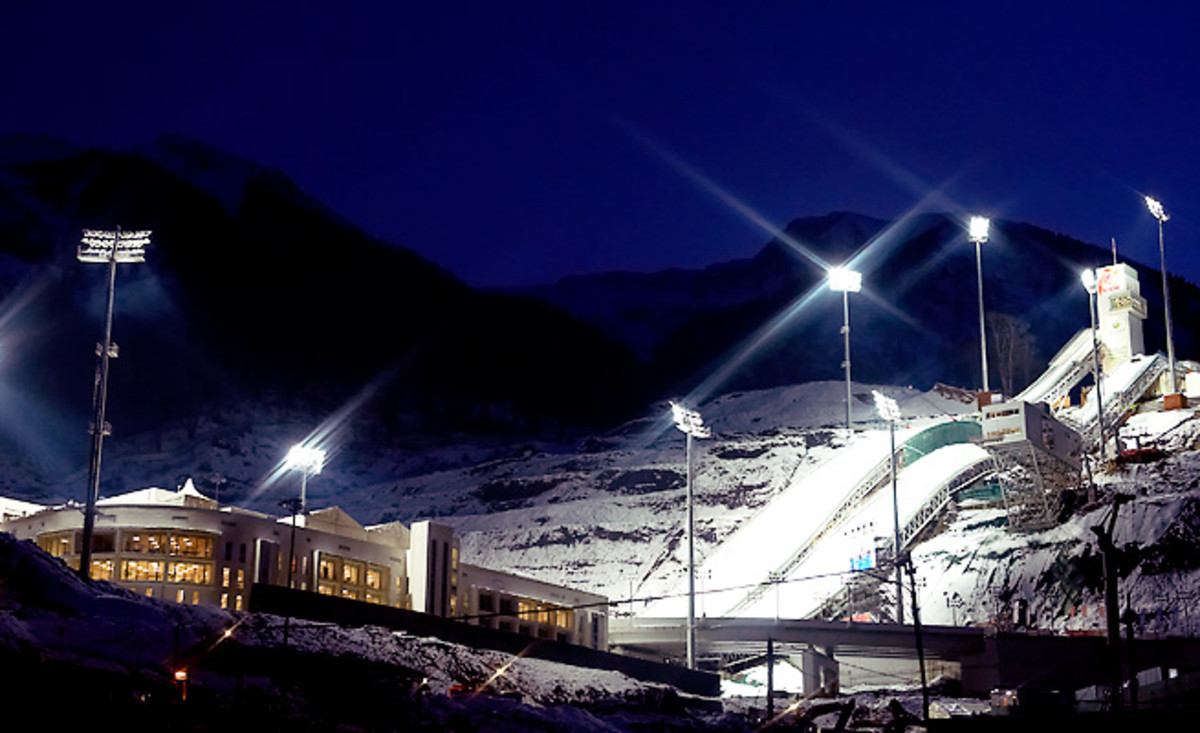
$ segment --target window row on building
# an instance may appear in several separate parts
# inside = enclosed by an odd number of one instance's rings
[[[101,500],[92,546],[91,578],[115,582],[146,596],[188,604],[207,604],[243,611],[256,583],[280,585],[344,599],[414,610],[542,639],[607,648],[607,627],[604,597],[461,563],[459,539],[450,526],[420,521],[408,528],[397,522],[365,528],[336,507],[284,518],[223,506],[199,493],[189,481],[177,492],[151,488]],[[76,507],[35,507],[26,514],[0,520],[0,530],[34,542],[43,550],[77,569],[82,551],[82,516]]]

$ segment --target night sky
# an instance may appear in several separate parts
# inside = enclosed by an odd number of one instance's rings
[[[47,2],[9,2],[0,13],[0,133],[52,134],[81,145],[133,147],[167,133],[183,133],[284,172],[307,191],[369,232],[422,253],[474,285],[532,284],[578,273],[698,266],[753,254],[790,218],[850,210],[890,220],[917,211],[985,214],[1032,223],[1106,248],[1114,236],[1123,255],[1157,265],[1157,226],[1140,199],[1146,192],[1160,198],[1174,218],[1165,225],[1168,267],[1200,283],[1200,5],[1190,1],[1143,3],[762,1],[758,2],[405,2],[296,4],[288,2]]]

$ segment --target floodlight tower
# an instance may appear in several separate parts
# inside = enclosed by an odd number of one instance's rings
[[[284,461],[284,469],[301,471],[301,487],[298,501],[285,502],[292,511],[292,528],[289,552],[288,573],[288,587],[292,588],[294,577],[294,553],[296,518],[297,513],[307,513],[307,483],[309,476],[321,474],[325,460],[325,452],[319,448],[297,444],[290,449]]]
[[[895,442],[895,426],[900,417],[900,412],[896,401],[876,390],[872,392],[878,414],[889,423],[891,443],[891,465],[894,521],[894,536],[893,559],[896,575],[896,595],[897,623],[904,624],[903,598],[903,591],[900,556],[901,551],[898,506],[898,488],[897,465]]]
[[[711,437],[711,429],[704,425],[701,413],[670,402],[675,426],[686,435],[686,484],[688,559],[688,607],[686,651],[688,669],[695,669],[695,579],[694,556],[694,508],[692,438],[706,439]]]
[[[862,279],[862,274],[844,267],[835,267],[828,270],[828,280],[830,289],[843,294],[843,322],[842,333],[844,337],[844,360],[842,365],[845,373],[846,389],[846,424],[848,441],[852,428],[852,399],[851,376],[850,334],[848,295],[852,292],[858,293],[861,289]]]
[[[980,337],[982,381],[983,392],[990,392],[989,386],[984,311],[982,264],[981,263],[981,244],[988,241],[990,222],[988,218],[980,216],[974,216],[970,219],[968,238],[975,246],[977,269],[978,297]]]
[[[141,263],[145,261],[145,249],[150,243],[150,230],[124,232],[119,227],[114,231],[84,230],[80,245],[76,251],[79,262],[107,264],[109,268],[105,333],[103,342],[97,344],[95,352],[98,358],[93,391],[93,419],[89,429],[92,438],[89,465],[89,481],[86,498],[79,573],[83,579],[90,578],[96,503],[98,499],[103,438],[111,432],[111,426],[106,421],[107,385],[111,359],[118,357],[118,345],[112,341],[112,333],[117,263]]]
[[[1089,296],[1089,312],[1091,324],[1093,359],[1093,368],[1095,376],[1095,393],[1099,434],[1099,454],[1102,462],[1104,458],[1106,445],[1104,429],[1104,423],[1103,406],[1101,390],[1102,372],[1099,357],[1099,345],[1097,329],[1096,304],[1098,285],[1093,269],[1085,269],[1081,274],[1081,281]]]
[[[1165,255],[1163,233],[1163,224],[1170,218],[1159,201],[1149,196],[1145,196],[1145,202],[1148,209],[1158,222],[1158,233],[1160,256],[1160,268],[1162,276],[1164,305],[1170,393],[1175,393],[1176,387],[1175,361],[1169,295],[1168,276],[1165,264]]]

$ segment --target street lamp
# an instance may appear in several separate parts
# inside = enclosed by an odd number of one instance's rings
[[[1093,359],[1093,368],[1095,376],[1095,392],[1099,433],[1099,453],[1103,462],[1106,447],[1102,398],[1101,390],[1102,372],[1099,359],[1099,348],[1096,311],[1097,282],[1093,269],[1086,269],[1081,274],[1081,281],[1089,296],[1089,312],[1091,323]]]
[[[981,359],[982,385],[983,392],[990,392],[989,385],[984,313],[983,282],[981,258],[981,244],[988,241],[990,221],[987,217],[974,216],[970,219],[968,237],[975,245],[977,271],[979,318]]]
[[[846,425],[849,439],[852,423],[852,407],[850,337],[848,295],[852,292],[857,292],[861,291],[862,274],[844,267],[835,267],[828,270],[828,279],[830,290],[843,293],[843,322],[842,333],[844,337],[844,360],[842,364],[845,372],[846,390]]]
[[[676,428],[685,434],[686,450],[686,488],[688,555],[688,610],[686,652],[688,669],[695,669],[695,580],[694,557],[694,504],[692,442],[693,438],[706,439],[711,437],[711,429],[703,425],[703,419],[699,412],[686,408],[671,401],[671,407]]]
[[[1175,358],[1174,354],[1172,324],[1170,310],[1168,276],[1165,264],[1165,253],[1163,239],[1163,224],[1170,218],[1159,201],[1149,196],[1145,196],[1145,202],[1148,209],[1158,222],[1158,233],[1160,256],[1160,268],[1162,276],[1164,305],[1170,393],[1175,393],[1176,389]]]
[[[904,624],[903,595],[900,555],[901,550],[898,505],[898,488],[897,465],[895,442],[895,426],[900,417],[900,411],[896,401],[876,390],[872,390],[876,408],[880,416],[889,423],[891,443],[891,468],[894,523],[894,537],[893,558],[896,574],[897,622]]]
[[[118,345],[112,341],[112,333],[117,263],[141,263],[145,261],[145,248],[149,245],[151,230],[124,232],[119,228],[114,231],[84,230],[80,245],[76,251],[79,262],[108,264],[109,269],[105,333],[103,342],[96,345],[97,364],[93,394],[93,420],[88,430],[92,437],[89,467],[89,482],[86,498],[79,575],[85,579],[90,578],[96,504],[98,499],[103,438],[111,432],[111,426],[106,420],[107,385],[111,359],[118,356]]]

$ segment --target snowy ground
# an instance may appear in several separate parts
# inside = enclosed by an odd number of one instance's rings
[[[59,726],[94,716],[96,709],[134,729],[225,729],[499,731],[723,731],[734,733],[759,729],[765,710],[760,690],[752,683],[724,702],[690,697],[664,685],[643,683],[616,672],[582,668],[462,646],[373,627],[348,628],[294,619],[288,621],[288,645],[284,646],[284,618],[165,603],[135,595],[107,582],[82,582],[61,563],[31,545],[0,534],[0,675],[7,698],[31,710],[52,711]],[[920,706],[911,691],[890,696],[866,696],[857,705],[856,720],[888,722],[892,714],[884,703],[897,696],[911,715]],[[778,704],[780,714],[791,699],[797,702],[779,723],[793,720],[818,702],[793,697]],[[178,670],[187,670],[187,683],[177,681]],[[75,707],[60,704],[66,695],[78,703]]]

